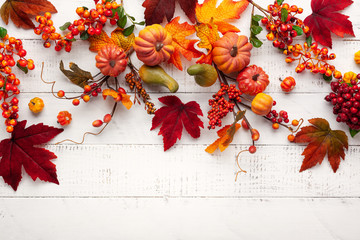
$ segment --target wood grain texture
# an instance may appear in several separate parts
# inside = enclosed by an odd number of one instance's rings
[[[216,199],[212,198],[190,199],[175,199],[166,197],[158,199],[129,198],[90,199],[0,199],[0,224],[1,236],[6,236],[6,239],[24,239],[28,240],[51,239],[57,240],[70,239],[146,239],[169,240],[186,239],[190,240],[203,239],[215,240],[222,239],[232,240],[245,239],[265,240],[270,239],[284,239],[301,240],[305,239],[328,240],[344,239],[349,240],[357,240],[360,233],[358,225],[360,210],[360,199]]]
[[[337,173],[333,173],[327,160],[310,170],[299,174],[304,146],[291,144],[285,139],[289,133],[285,128],[274,132],[269,122],[251,113],[247,113],[254,127],[259,128],[261,136],[256,155],[246,153],[241,156],[240,165],[249,173],[239,175],[238,181],[234,182],[237,169],[235,162],[236,153],[250,145],[249,133],[241,128],[230,146],[225,152],[209,155],[203,149],[217,138],[216,132],[203,129],[200,139],[193,139],[185,134],[175,147],[164,153],[161,136],[157,135],[158,130],[150,131],[152,117],[145,114],[142,106],[136,106],[129,111],[122,107],[118,109],[113,121],[101,136],[88,136],[84,145],[63,144],[55,145],[57,141],[67,138],[79,140],[84,132],[94,130],[91,126],[92,121],[111,111],[112,101],[99,98],[78,107],[72,106],[71,102],[58,100],[51,96],[51,86],[40,81],[41,62],[44,62],[44,80],[56,81],[55,90],[63,89],[70,95],[80,94],[82,89],[69,83],[59,70],[59,61],[63,60],[66,67],[71,60],[95,75],[98,71],[95,66],[95,53],[88,52],[88,42],[77,41],[71,53],[61,52],[43,48],[41,37],[15,27],[11,22],[6,28],[11,35],[21,38],[30,58],[34,59],[37,68],[28,74],[16,73],[21,80],[20,109],[21,119],[28,119],[29,124],[41,122],[56,126],[56,115],[61,110],[69,110],[73,115],[73,123],[46,147],[57,154],[58,158],[54,162],[57,166],[60,186],[32,180],[24,173],[18,191],[14,192],[7,184],[0,180],[0,239],[112,239],[237,239],[276,239],[357,240],[360,233],[358,226],[360,211],[360,151],[359,136],[350,140],[350,148]],[[267,90],[277,102],[276,110],[287,110],[291,119],[321,117],[328,119],[333,129],[348,130],[345,125],[336,123],[331,106],[323,100],[330,89],[329,84],[316,75],[310,73],[296,74],[294,70],[295,66],[284,62],[285,57],[266,40],[264,32],[259,35],[264,42],[262,49],[252,49],[251,64],[258,64],[269,74],[271,82]],[[354,1],[353,5],[344,11],[353,23],[356,38],[333,38],[333,50],[338,58],[332,62],[341,72],[352,71],[359,72],[359,67],[353,62],[353,55],[360,47],[360,28],[359,1]],[[184,60],[185,71],[181,72],[167,64],[162,65],[180,84],[178,95],[184,102],[195,100],[199,102],[205,116],[201,119],[206,123],[207,101],[218,89],[217,85],[207,88],[197,86],[192,78],[186,74],[186,68],[194,63]],[[93,6],[93,0],[51,0],[58,10],[53,19],[57,28],[67,21],[76,19],[75,6]],[[124,0],[127,11],[139,20],[143,18],[142,0]],[[46,107],[40,115],[33,115],[27,108],[28,101],[35,96],[43,97]],[[298,83],[291,95],[282,93],[278,79],[293,75]],[[251,8],[249,7],[235,23],[243,35],[249,35],[249,27]],[[157,97],[170,94],[164,88],[146,86],[154,102],[160,107]],[[288,1],[304,8],[303,18],[311,13],[310,1]],[[181,15],[181,22],[187,20],[178,4],[175,15]],[[270,4],[273,0],[256,0],[262,6]],[[1,138],[8,136],[1,126],[0,133]],[[140,68],[141,63],[132,57],[134,64]],[[224,122],[231,123],[231,116]],[[119,78],[124,85],[123,74]]]
[[[56,152],[58,159],[54,161],[57,165],[60,186],[39,181],[33,182],[26,174],[16,193],[4,183],[0,182],[0,196],[5,197],[121,197],[125,196],[158,197],[164,196],[179,197],[231,197],[235,198],[252,197],[360,197],[360,178],[358,157],[360,153],[360,147],[351,147],[347,155],[347,159],[342,162],[337,173],[333,173],[328,162],[324,160],[323,164],[305,172],[299,173],[302,160],[300,155],[304,147],[294,146],[259,146],[257,154],[244,153],[241,157],[239,165],[249,173],[239,175],[239,179],[235,183],[235,174],[238,169],[235,164],[235,157],[238,152],[247,147],[231,145],[225,152],[212,155],[205,152],[205,145],[178,145],[164,154],[162,145],[86,145],[76,146],[72,145],[48,146],[49,150]]]

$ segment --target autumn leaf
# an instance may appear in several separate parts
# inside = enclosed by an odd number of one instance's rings
[[[301,155],[305,155],[300,171],[301,172],[308,169],[313,167],[318,164],[321,164],[327,153],[328,159],[332,168],[335,173],[340,165],[341,157],[344,161],[345,157],[344,149],[348,149],[348,138],[344,132],[340,130],[331,130],[329,123],[325,119],[319,118],[315,118],[308,121],[314,126],[301,127],[301,131],[299,131],[296,135],[294,142],[299,143],[309,143]]]
[[[204,48],[208,51],[206,55],[202,55],[200,59],[196,63],[201,63],[212,64],[212,55],[213,45],[220,37],[219,35],[217,26],[215,25],[214,24],[212,20],[210,20],[210,23],[201,23],[200,25],[196,25],[195,27],[196,31],[196,35],[199,37],[200,41],[198,44],[199,49],[200,48]]]
[[[352,22],[348,20],[349,16],[336,12],[344,9],[352,4],[354,2],[351,0],[344,0],[340,1],[336,0],[324,0],[320,1],[316,0],[312,0],[311,6],[313,13],[304,19],[304,24],[309,27],[314,40],[318,42],[324,46],[332,47],[331,31],[335,34],[340,37],[344,37],[344,33],[355,37],[353,30]]]
[[[217,8],[217,0],[205,0],[202,5],[197,3],[195,10],[195,13],[198,21],[202,23],[209,23],[213,17],[214,25],[217,25],[219,31],[223,34],[227,32],[240,32],[240,30],[234,26],[228,23],[227,21],[233,19],[239,19],[241,14],[247,7],[249,3],[247,0],[234,1],[232,0],[223,0]]]
[[[204,54],[200,52],[193,46],[199,41],[197,40],[190,40],[185,38],[195,33],[195,27],[185,22],[181,24],[179,22],[180,17],[176,17],[169,23],[164,27],[167,31],[172,37],[172,44],[175,49],[168,62],[174,64],[179,70],[183,70],[182,64],[181,62],[180,55],[183,55],[189,62],[194,58],[199,58]]]
[[[10,18],[15,25],[22,28],[27,29],[32,29],[36,27],[30,18],[43,13],[47,12],[56,13],[57,11],[55,7],[49,1],[45,0],[6,0],[1,7],[0,12],[2,18],[6,25],[8,24]]]
[[[90,72],[85,71],[79,68],[78,65],[72,62],[69,63],[69,67],[71,70],[72,71],[64,69],[64,64],[62,60],[60,62],[60,69],[63,73],[70,81],[79,86],[83,88],[86,84],[87,84],[88,80],[93,79],[93,78]]]
[[[120,93],[112,89],[104,89],[102,93],[104,100],[109,96],[113,97],[113,98],[116,102],[120,102],[119,101],[129,110],[132,106],[132,102],[130,99],[130,95],[124,93]]]
[[[122,29],[118,28],[111,32],[111,38],[108,36],[106,32],[102,30],[100,35],[93,35],[88,38],[88,40],[90,43],[89,51],[98,52],[102,47],[111,44],[113,44],[122,48],[125,52],[129,50],[132,46],[134,42],[135,36],[133,33],[131,34],[127,37],[124,36]]]
[[[235,125],[227,125],[225,126],[221,129],[217,131],[217,133],[219,137],[217,140],[206,148],[205,151],[211,154],[215,152],[216,149],[218,149],[222,152],[223,151],[229,146],[233,139],[234,135],[236,132],[241,126],[240,124],[236,123]],[[232,131],[233,134],[229,134],[229,132],[228,130],[233,126],[235,131]]]
[[[199,118],[198,115],[203,116],[203,114],[198,103],[194,101],[189,102],[185,104],[176,96],[167,96],[159,98],[160,102],[166,105],[157,110],[154,117],[152,121],[152,126],[151,131],[161,125],[160,130],[158,134],[163,136],[164,152],[174,145],[177,139],[181,139],[183,127],[184,126],[187,132],[194,138],[200,137],[200,127],[204,128],[203,123]]]
[[[49,160],[57,158],[55,154],[41,147],[33,147],[36,145],[45,144],[64,130],[57,128],[47,126],[41,123],[36,125],[33,125],[25,129],[26,121],[21,121],[15,126],[11,138],[0,141],[0,176],[2,176],[5,182],[11,186],[16,191],[22,177],[20,172],[23,166],[26,172],[34,181],[38,178],[43,181],[51,182],[59,184],[56,172],[56,166]]]
[[[195,7],[198,0],[145,0],[142,6],[146,8],[144,13],[146,25],[159,24],[163,22],[165,16],[169,23],[173,17],[175,10],[175,2],[177,1],[182,9],[190,20],[191,22],[195,22]]]

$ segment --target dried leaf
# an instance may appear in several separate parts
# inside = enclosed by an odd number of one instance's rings
[[[120,93],[112,89],[104,89],[102,93],[104,100],[109,96],[113,97],[114,100],[118,102],[119,101],[129,110],[132,106],[133,103],[132,102],[130,99],[130,95],[124,94],[126,93]],[[121,97],[118,95],[121,94]]]
[[[1,7],[0,12],[2,18],[6,25],[8,24],[10,18],[15,25],[22,28],[27,29],[32,29],[36,27],[30,18],[43,13],[48,12],[55,13],[57,12],[56,8],[49,1],[45,0],[6,0]]]
[[[342,10],[351,5],[354,2],[351,0],[344,0],[340,1],[336,0],[324,0],[320,1],[316,0],[312,0],[311,6],[313,13],[304,19],[304,24],[310,28],[311,35],[313,36],[314,40],[325,46],[332,47],[331,31],[335,34],[340,37],[344,37],[344,33],[355,37],[353,30],[352,22],[347,19],[350,17],[337,12]]]
[[[222,129],[218,130],[217,135],[218,133],[219,138],[213,143],[206,148],[205,151],[211,154],[215,152],[218,149],[218,147],[221,152],[225,150],[230,144],[233,140],[233,138],[238,129],[242,126],[241,125],[237,123],[233,123],[235,124],[224,126]],[[232,128],[235,130],[230,130]]]
[[[198,21],[202,23],[210,23],[211,19],[213,19],[214,24],[217,25],[219,31],[223,34],[227,32],[240,32],[240,30],[234,26],[226,22],[231,19],[239,19],[241,14],[247,7],[249,3],[247,0],[234,1],[232,0],[223,0],[217,8],[217,0],[205,0],[202,5],[197,3],[195,11],[196,15]]]
[[[301,128],[301,130],[296,135],[294,142],[299,143],[309,143],[301,155],[305,155],[300,171],[301,172],[308,169],[313,167],[318,164],[321,164],[326,154],[334,172],[336,172],[340,164],[341,158],[345,159],[344,149],[348,149],[348,138],[344,132],[340,130],[331,130],[329,123],[325,119],[320,118],[316,118],[308,120],[314,126],[306,126]]]
[[[172,44],[174,47],[174,52],[168,62],[175,65],[179,70],[183,70],[182,64],[181,62],[180,55],[183,55],[189,62],[194,58],[200,58],[203,54],[193,47],[198,40],[190,40],[185,38],[195,33],[195,27],[185,22],[181,24],[179,22],[180,17],[176,17],[170,22],[165,26],[166,31],[171,34],[172,38]]]
[[[20,172],[23,166],[26,172],[34,181],[38,178],[43,181],[51,182],[59,184],[56,172],[56,166],[50,160],[55,159],[57,155],[41,147],[33,147],[36,145],[45,144],[64,130],[57,128],[47,126],[42,124],[33,125],[25,129],[26,121],[20,121],[15,127],[10,139],[6,139],[0,142],[0,176],[2,176],[5,182],[11,186],[16,191],[22,177]]]
[[[166,105],[157,110],[154,117],[152,121],[152,126],[151,131],[161,125],[159,135],[163,135],[164,151],[166,151],[176,143],[177,139],[181,139],[183,127],[184,126],[187,132],[194,138],[200,137],[200,127],[204,128],[203,123],[199,118],[198,115],[202,116],[203,114],[200,108],[199,104],[194,101],[189,102],[185,104],[176,96],[167,96],[159,98],[159,101]]]
[[[70,62],[69,65],[69,66],[72,71],[64,69],[64,65],[62,59],[60,62],[60,69],[63,73],[70,81],[79,86],[83,88],[86,84],[87,84],[88,80],[93,79],[93,78],[90,72],[85,71],[81,69],[74,63]]]

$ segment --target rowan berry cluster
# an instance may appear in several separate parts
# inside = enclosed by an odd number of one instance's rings
[[[305,26],[302,21],[296,17],[297,14],[301,14],[304,10],[301,8],[299,8],[295,5],[290,6],[286,3],[279,5],[276,0],[274,3],[268,6],[269,17],[264,17],[261,21],[266,27],[269,32],[267,35],[267,39],[273,42],[273,46],[280,49],[285,49],[287,45],[291,45],[293,42],[293,38],[299,35],[303,32],[306,34],[309,33],[309,27]]]
[[[14,127],[17,123],[19,107],[18,106],[19,101],[17,95],[21,92],[18,88],[20,81],[12,71],[12,67],[17,66],[24,71],[31,70],[35,68],[33,60],[30,59],[26,60],[25,57],[27,53],[25,49],[23,49],[22,41],[13,37],[9,37],[7,33],[3,38],[0,38],[0,101],[2,101],[0,107],[2,111],[2,117],[5,118],[6,131],[10,133],[13,131]],[[16,56],[19,58],[15,63]],[[1,31],[7,31],[2,28]]]
[[[149,101],[151,99],[149,95],[146,91],[145,88],[143,88],[140,78],[137,77],[137,73],[136,76],[133,72],[129,72],[131,73],[126,74],[125,78],[126,82],[129,86],[130,89],[132,90],[136,89],[135,92],[135,96],[137,92],[137,94],[143,101],[145,105],[145,109],[146,109],[148,114],[154,114],[156,110],[153,103]]]
[[[286,111],[282,110],[278,112],[274,109],[272,109],[266,116],[267,118],[271,120],[273,124],[277,124],[284,122],[285,123],[289,123],[288,113]],[[274,100],[273,106],[277,105],[276,104],[276,102]],[[273,126],[273,128],[275,128],[277,129],[278,127],[277,128],[275,127],[274,126],[278,126],[279,125],[273,125]]]
[[[62,89],[57,92],[57,96],[60,98],[72,99],[72,103],[74,106],[78,106],[80,104],[80,100],[82,100],[86,103],[90,101],[91,97],[97,97],[102,91],[101,87],[104,82],[105,81],[100,81],[99,83],[95,82],[90,85],[88,85],[88,84],[83,87],[84,91],[83,92],[80,96],[69,98],[65,97],[65,93]]]
[[[240,102],[241,102],[240,94],[241,95],[242,94],[240,90],[237,89],[235,84],[228,85],[223,83],[221,83],[221,87],[219,91],[211,97],[213,97],[214,98],[209,100],[209,104],[212,108],[208,111],[208,115],[209,123],[208,129],[215,129],[216,126],[221,126],[222,124],[222,118],[224,118],[229,112],[233,112],[235,104],[229,101]],[[228,99],[224,98],[227,96]]]
[[[345,82],[341,79],[333,82],[331,82],[331,86],[332,92],[324,98],[333,105],[333,113],[337,115],[336,122],[343,122],[347,124],[350,128],[356,130],[360,130],[360,87],[358,81],[359,78],[355,80],[351,80],[349,84]]]
[[[49,48],[51,45],[51,41],[55,41],[55,50],[58,51],[62,50],[64,48],[66,52],[71,52],[72,42],[77,40],[74,38],[79,35],[81,39],[86,40],[89,36],[96,35],[100,35],[104,26],[109,19],[111,25],[115,25],[119,19],[118,11],[115,11],[115,9],[119,9],[120,5],[116,1],[102,0],[101,3],[97,3],[95,8],[90,10],[85,7],[77,7],[76,12],[81,19],[74,20],[73,23],[69,22],[66,23],[59,29],[64,30],[69,29],[67,30],[71,31],[64,35],[57,33],[55,28],[51,19],[51,13],[47,12],[42,16],[36,16],[36,20],[40,25],[34,29],[35,34],[42,35],[43,40],[45,40],[44,45],[45,48]]]

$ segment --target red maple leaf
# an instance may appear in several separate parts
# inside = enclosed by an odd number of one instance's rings
[[[336,12],[344,9],[354,2],[351,0],[321,0],[323,1],[316,0],[312,0],[311,5],[313,13],[305,18],[304,22],[310,29],[310,31],[315,40],[324,46],[332,47],[331,32],[335,34],[340,37],[344,37],[344,34],[355,36],[353,30],[352,22],[348,20],[349,16]]]
[[[175,10],[175,1],[177,1],[185,13],[192,22],[195,22],[195,9],[197,0],[145,0],[142,6],[146,8],[145,11],[145,21],[147,25],[149,25],[163,22],[163,18],[166,17],[169,23],[173,17]]]
[[[313,167],[318,164],[321,164],[326,155],[328,155],[328,159],[332,168],[335,173],[340,165],[341,158],[345,160],[345,154],[344,149],[348,149],[348,138],[344,132],[340,130],[331,130],[329,123],[325,119],[319,118],[315,118],[308,121],[314,126],[301,127],[301,131],[299,131],[296,135],[294,142],[299,143],[309,143],[301,155],[305,155],[300,171],[301,172],[308,169]]]
[[[157,110],[154,117],[152,121],[152,126],[151,130],[153,130],[162,124],[161,129],[160,127],[159,135],[163,135],[164,151],[168,150],[171,147],[176,143],[177,139],[181,140],[183,125],[188,133],[194,138],[200,137],[200,127],[204,128],[203,122],[199,119],[198,115],[203,116],[203,114],[198,103],[194,101],[189,102],[185,104],[176,96],[166,96],[159,98],[159,101],[166,105]]]
[[[0,164],[0,176],[2,176],[5,182],[11,186],[16,191],[22,177],[21,174],[21,170],[22,166],[34,181],[38,178],[41,180],[54,183],[59,184],[56,173],[56,166],[49,160],[57,158],[55,154],[43,148],[33,146],[46,143],[64,130],[57,128],[47,126],[42,124],[33,125],[25,129],[26,120],[18,123],[14,128],[14,130],[10,139],[6,139],[0,142],[0,155],[1,159]]]

